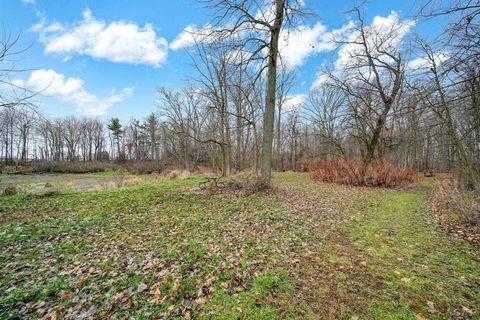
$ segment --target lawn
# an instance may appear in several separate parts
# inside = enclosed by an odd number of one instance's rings
[[[312,182],[306,174],[280,173],[275,175],[273,191],[246,196],[227,194],[208,194],[191,191],[203,178],[195,177],[166,181],[146,181],[136,186],[76,192],[69,189],[45,198],[23,194],[0,198],[0,318],[96,319],[100,318],[267,319],[287,318],[296,319],[480,319],[480,254],[469,244],[452,238],[438,229],[426,209],[427,185],[400,191],[365,188],[355,188]]]

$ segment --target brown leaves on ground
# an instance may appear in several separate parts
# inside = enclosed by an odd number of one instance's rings
[[[337,191],[348,187],[338,186],[337,190],[321,187],[312,182],[301,184],[279,181],[274,191],[270,196],[276,198],[286,210],[292,213],[288,217],[289,223],[301,229],[303,234],[291,259],[280,262],[289,272],[292,277],[299,292],[290,302],[299,305],[304,311],[302,318],[332,319],[347,316],[350,311],[355,309],[362,304],[368,304],[367,296],[361,294],[364,286],[372,288],[380,286],[380,278],[364,269],[366,257],[351,242],[347,235],[338,228],[339,224],[346,219],[350,218],[336,208],[337,201],[342,201],[346,197],[353,198],[346,188],[343,193]]]
[[[444,180],[438,183],[429,194],[428,206],[429,210],[435,218],[441,228],[456,238],[465,240],[471,243],[480,249],[480,195],[460,190],[453,180]]]

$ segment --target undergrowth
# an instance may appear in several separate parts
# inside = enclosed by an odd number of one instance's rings
[[[321,161],[311,166],[312,175],[312,179],[316,181],[358,186],[384,187],[386,188],[405,187],[415,182],[415,173],[409,168],[399,167],[385,161],[375,161],[368,165],[359,160],[349,159],[336,159],[338,160]]]

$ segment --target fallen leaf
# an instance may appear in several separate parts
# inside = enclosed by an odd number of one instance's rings
[[[77,284],[77,288],[78,287],[84,286],[83,285],[85,282],[85,278],[81,277],[83,278],[81,278],[78,280],[76,286]]]
[[[132,306],[132,298],[130,297],[129,296],[123,308],[126,309],[130,309]]]
[[[402,281],[406,283],[410,283],[411,281],[411,279],[409,278],[403,277],[405,278],[401,278],[401,282]]]
[[[473,313],[475,312],[471,309],[467,307],[463,306],[462,307],[462,311],[463,311],[468,314],[471,315],[475,314]]]
[[[321,261],[322,260],[318,257],[314,257],[310,260],[314,263],[320,263]]]
[[[161,304],[162,300],[162,297],[160,289],[157,287],[154,291],[154,298],[151,300],[149,301],[153,304]]]
[[[59,293],[59,297],[63,299],[68,299],[72,297],[73,297],[74,293],[75,292],[69,291],[60,291]]]
[[[204,297],[200,297],[195,300],[195,302],[199,305],[203,304],[207,302],[207,298],[203,296]]]
[[[269,293],[266,298],[267,302],[272,303],[273,303],[273,297],[271,293]]]
[[[177,291],[180,287],[180,283],[179,282],[175,282],[173,286],[172,285],[172,290],[173,292]]]

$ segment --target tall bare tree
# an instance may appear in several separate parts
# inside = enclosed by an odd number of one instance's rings
[[[300,16],[303,1],[295,0],[280,0],[268,1],[246,0],[211,0],[206,2],[216,13],[213,23],[215,32],[228,36],[233,34],[240,35],[242,42],[237,46],[243,50],[249,51],[251,55],[245,63],[260,60],[264,61],[259,69],[259,76],[266,70],[265,107],[263,115],[263,134],[260,171],[262,183],[266,185],[270,184],[271,179],[274,131],[277,79],[277,68],[279,57],[279,39],[286,22],[291,23],[295,16]]]

